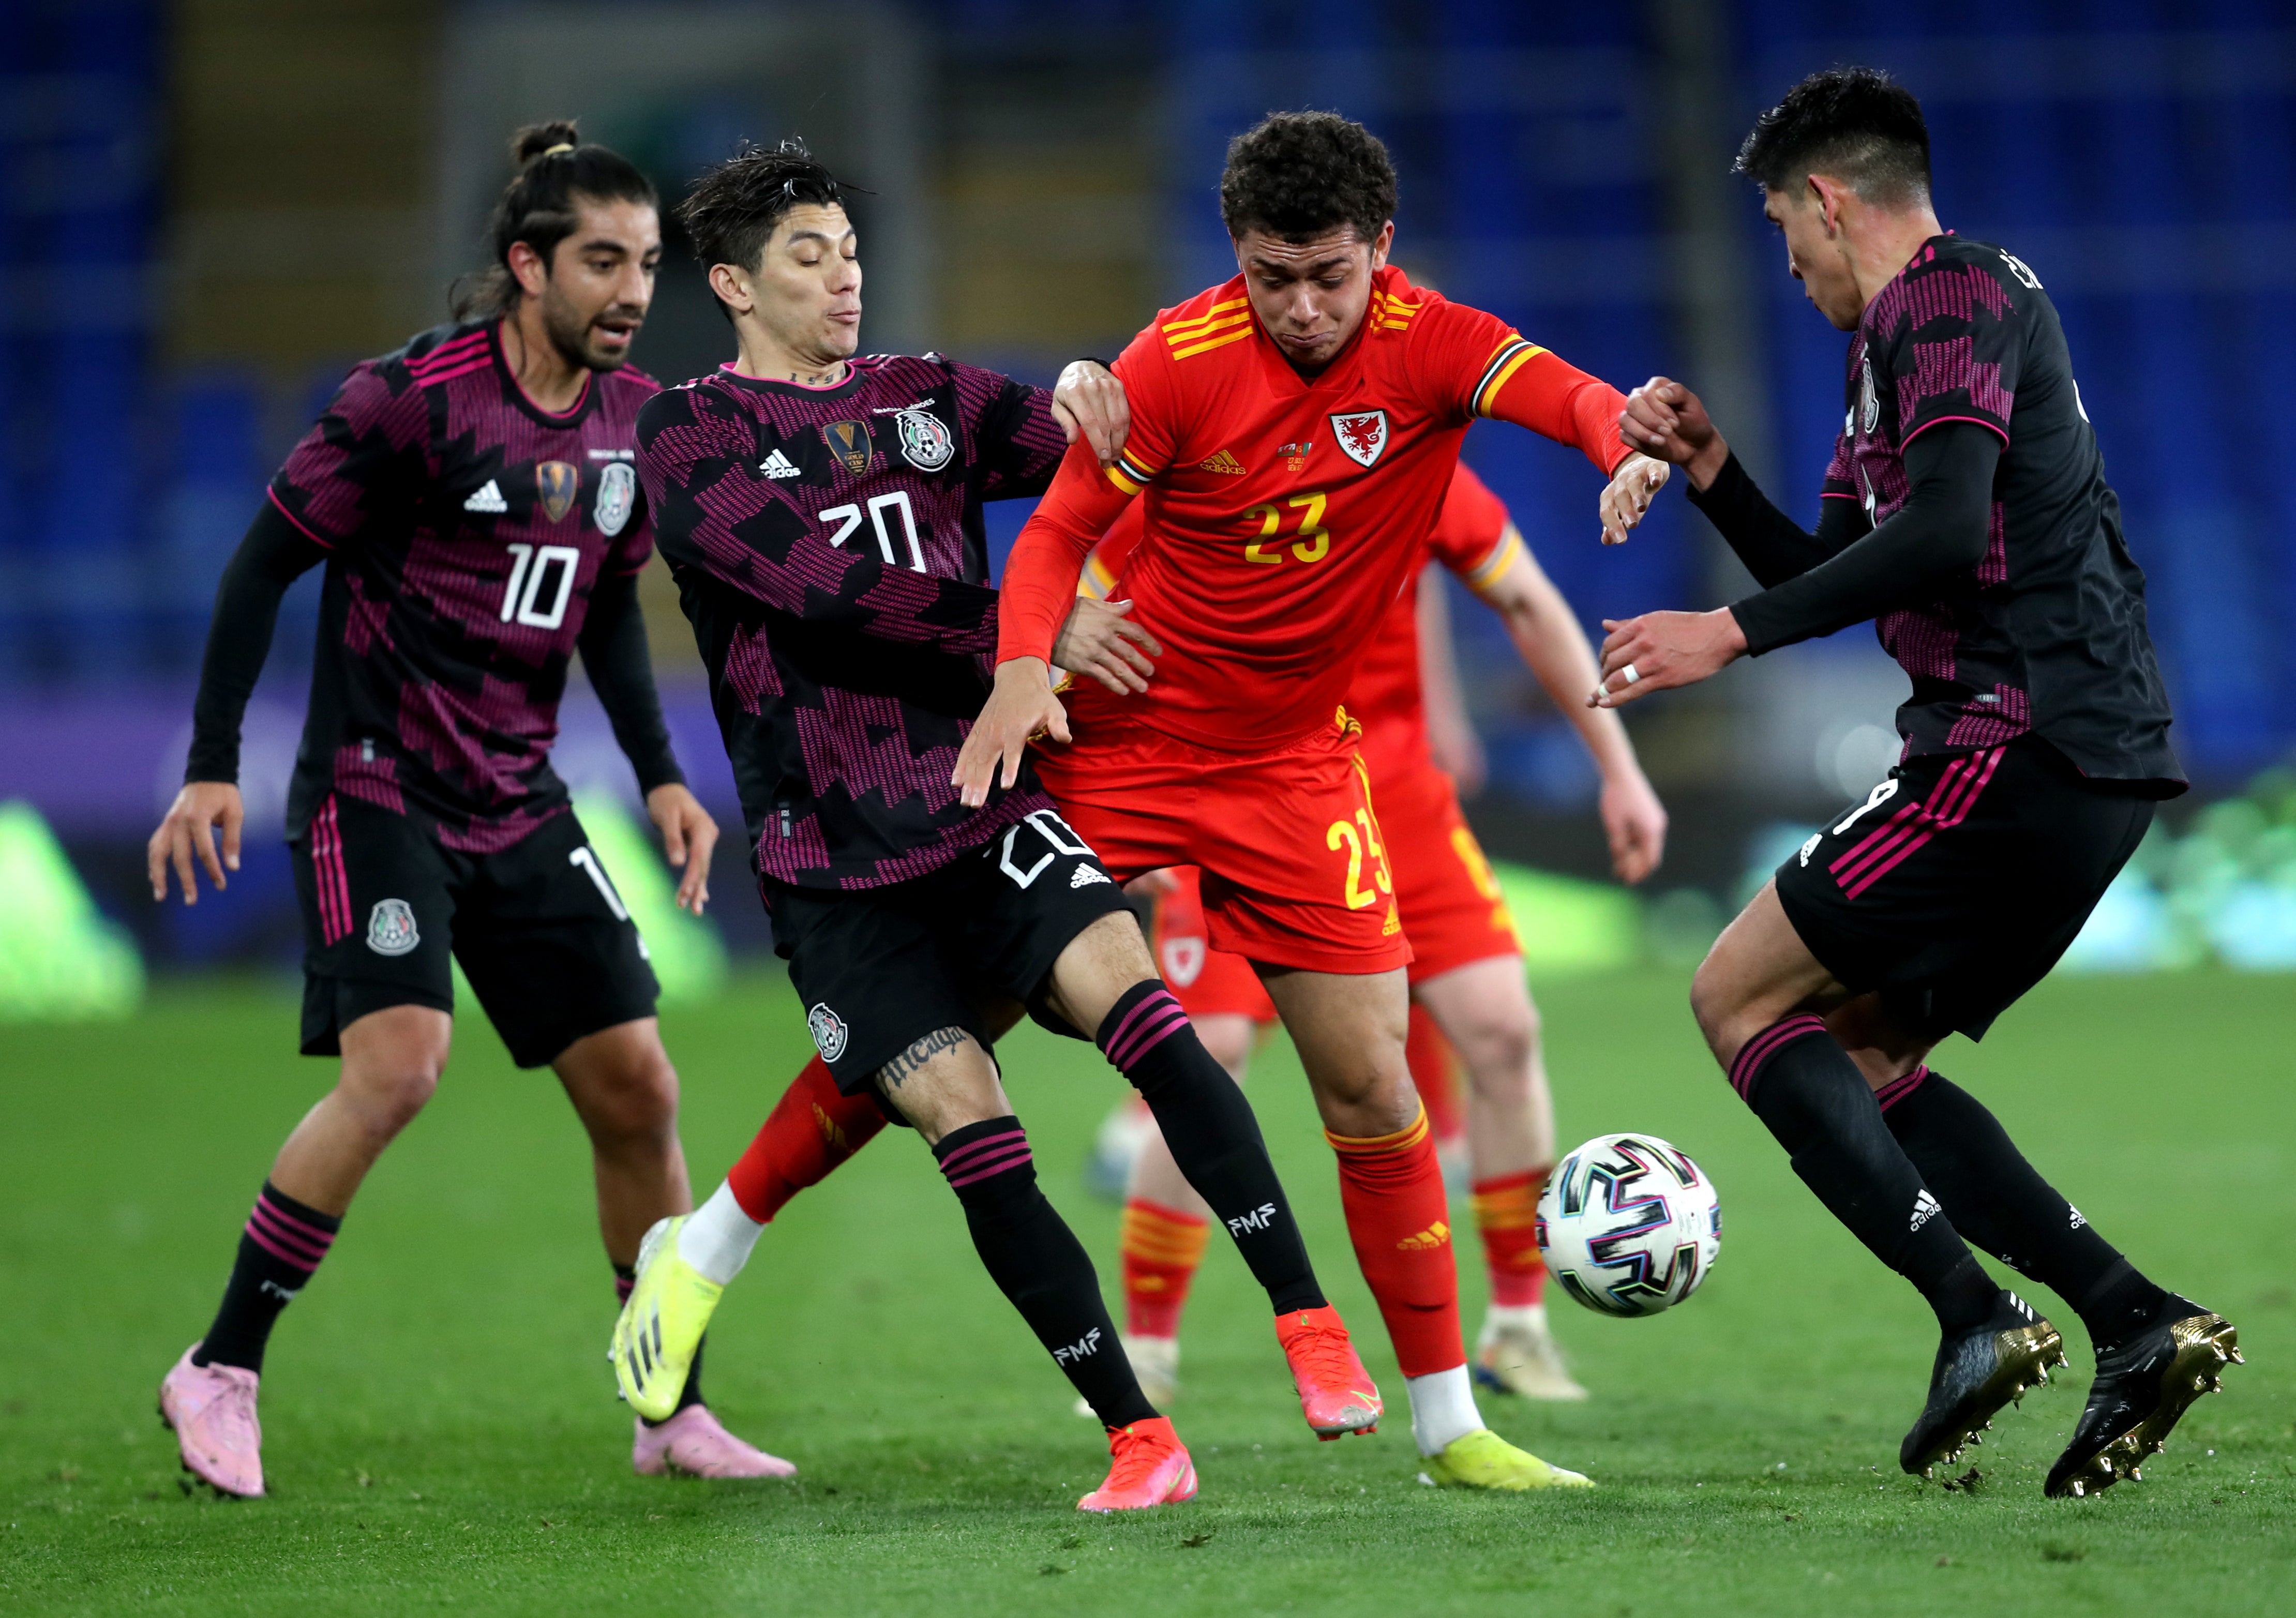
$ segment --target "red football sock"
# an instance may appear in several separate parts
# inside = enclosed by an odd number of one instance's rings
[[[1386,1136],[1357,1140],[1325,1133],[1338,1157],[1343,1212],[1363,1273],[1386,1322],[1403,1375],[1413,1378],[1457,1368],[1465,1362],[1457,1303],[1457,1288],[1445,1189],[1424,1107],[1408,1128]]]
[[[870,1097],[840,1095],[826,1065],[816,1056],[793,1080],[743,1155],[727,1173],[727,1182],[744,1213],[760,1223],[770,1222],[779,1210],[800,1191],[820,1181],[870,1140],[885,1124],[883,1115]]]
[[[1406,1054],[1408,1068],[1426,1110],[1437,1143],[1444,1145],[1463,1140],[1465,1129],[1456,1056],[1431,1014],[1414,1001],[1410,1008]]]
[[[1537,1209],[1549,1171],[1543,1168],[1474,1182],[1471,1204],[1482,1241],[1489,1278],[1491,1303],[1500,1306],[1523,1306],[1541,1303],[1546,1271],[1537,1241]]]
[[[1209,1221],[1135,1197],[1125,1204],[1120,1226],[1120,1253],[1128,1335],[1161,1337],[1177,1337],[1182,1309],[1208,1242]]]

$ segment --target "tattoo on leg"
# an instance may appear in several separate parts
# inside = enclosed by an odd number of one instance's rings
[[[957,1048],[969,1037],[964,1029],[949,1026],[923,1036],[886,1063],[879,1071],[881,1082],[897,1088],[909,1076],[920,1069],[939,1053]]]

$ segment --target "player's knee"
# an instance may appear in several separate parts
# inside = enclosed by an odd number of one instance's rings
[[[599,1091],[586,1112],[593,1134],[619,1140],[652,1139],[674,1133],[679,1098],[677,1075],[665,1051],[658,1048],[633,1054]]]
[[[394,1137],[417,1116],[436,1092],[444,1065],[443,1058],[422,1051],[409,1051],[347,1065],[339,1089],[355,1108],[369,1131],[386,1140]]]
[[[1487,1095],[1514,1095],[1527,1089],[1540,1030],[1537,1014],[1527,1003],[1517,1007],[1494,1008],[1479,1012],[1459,1034],[1454,1042],[1477,1091]]]
[[[1726,1066],[1740,1047],[1760,1028],[1745,1025],[1752,1009],[1734,974],[1717,963],[1717,955],[1710,952],[1693,976],[1690,997],[1692,1012],[1711,1052]]]

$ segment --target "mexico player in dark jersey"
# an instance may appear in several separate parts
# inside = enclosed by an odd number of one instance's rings
[[[1693,1007],[1718,1060],[1826,1207],[1932,1304],[1943,1334],[1926,1406],[1900,1450],[1908,1472],[1951,1460],[2002,1406],[2062,1359],[2058,1332],[1978,1266],[1964,1238],[2060,1295],[2091,1333],[2098,1370],[2083,1417],[2045,1483],[2050,1496],[2089,1494],[2136,1472],[2238,1348],[2228,1321],[2144,1278],[2031,1167],[1983,1104],[1923,1065],[1935,1042],[1955,1030],[1974,1038],[2055,963],[2145,831],[2156,801],[2184,791],[2142,591],[2054,309],[2034,270],[2006,249],[1942,232],[1930,203],[1929,139],[1917,102],[1881,73],[1857,68],[1813,75],[1759,120],[1740,155],[1814,305],[1849,333],[1845,413],[1815,535],[1800,530],[1757,489],[1693,394],[1664,378],[1636,390],[1621,419],[1627,440],[1685,467],[1693,494],[1765,589],[1711,614],[1656,613],[1611,626],[1597,703],[1614,704],[1707,677],[1732,660],[1871,618],[1914,688],[1898,714],[1905,754],[1888,779],[1808,841],[1719,940],[1694,981]]]
[[[1154,972],[1136,917],[1105,870],[1031,778],[967,805],[949,780],[959,748],[988,691],[998,596],[988,584],[981,501],[1042,491],[1062,460],[1065,437],[1046,394],[937,355],[855,357],[863,275],[835,179],[794,143],[744,152],[700,179],[680,212],[739,343],[735,363],[649,402],[639,416],[639,473],[706,664],[776,938],[820,1055],[845,1095],[871,1095],[923,1137],[960,1202],[983,1264],[1108,1430],[1113,1465],[1084,1509],[1143,1508],[1193,1496],[1195,1469],[1168,1424],[1140,1393],[1083,1248],[1037,1188],[1030,1148],[988,1053],[1016,1005],[1055,1032],[1091,1039],[1149,1100],[1181,1165],[1222,1217],[1269,1298],[1309,1423],[1328,1438],[1376,1423],[1377,1395],[1318,1285],[1250,1112]],[[612,1350],[624,1393],[641,1412],[667,1406],[723,1287],[746,1259],[759,1230],[728,1184],[691,1219],[669,1219],[650,1234]],[[1088,602],[1061,641],[1070,667],[1101,662],[1123,615]]]
[[[150,846],[154,897],[164,897],[170,864],[192,903],[195,854],[219,888],[238,857],[238,730],[288,584],[312,567],[325,567],[314,690],[289,799],[289,839],[306,927],[303,1052],[342,1057],[340,1081],[289,1136],[253,1208],[217,1320],[165,1379],[160,1398],[188,1469],[231,1494],[263,1493],[256,1397],[269,1331],[328,1251],[365,1173],[432,1093],[450,1048],[455,960],[520,1066],[554,1066],[593,1140],[602,1232],[625,1291],[646,1228],[692,1204],[676,1126],[676,1082],[653,1020],[657,986],[640,937],[548,763],[570,659],[578,649],[683,878],[678,900],[699,911],[716,827],[681,781],[657,702],[636,591],[652,532],[634,464],[637,411],[659,388],[624,363],[650,301],[660,241],[653,190],[629,163],[559,123],[521,131],[513,147],[521,167],[492,222],[496,266],[475,288],[472,315],[356,368],[282,470],[222,584],[205,658],[185,786]],[[787,1474],[792,1468],[726,1434],[688,1380],[676,1408],[636,1427],[636,1467],[730,1476]]]

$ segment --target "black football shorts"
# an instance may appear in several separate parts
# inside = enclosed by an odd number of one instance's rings
[[[300,1048],[306,1055],[339,1055],[340,1030],[370,1012],[405,1003],[453,1010],[452,959],[459,960],[483,1009],[521,1068],[545,1066],[582,1036],[654,1014],[659,988],[636,927],[571,811],[550,816],[508,849],[481,854],[447,848],[419,821],[339,793],[329,796],[290,847],[304,923],[306,982]]]
[[[1833,819],[1779,867],[1775,879],[1782,906],[1803,943],[1836,979],[1854,991],[1881,991],[1890,1009],[1907,1029],[1937,1039],[1955,1030],[1978,1040],[1999,1014],[2052,969],[2151,825],[2153,803],[2088,783],[2064,756],[2036,736],[1962,755],[1917,756],[1901,764],[1863,802]]]
[[[1099,917],[1131,907],[1095,853],[1055,811],[1033,812],[989,842],[923,877],[878,887],[840,890],[800,887],[767,878],[760,882],[781,955],[785,958],[816,1047],[844,1094],[871,1093],[873,1076],[887,1061],[928,1034],[953,1026],[971,1033],[985,1048],[994,1043],[985,1009],[993,1001],[1020,1002],[1043,1026],[1087,1040],[1094,1031],[1072,1029],[1044,1003],[1050,973],[1061,952]]]

